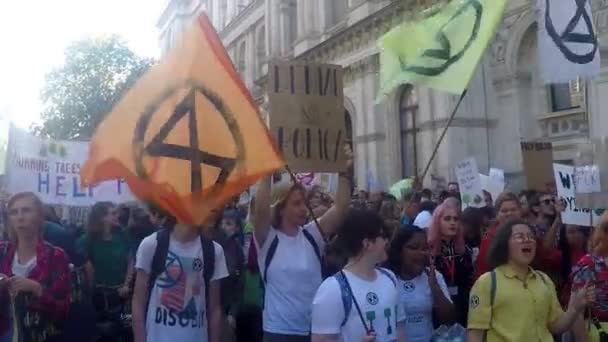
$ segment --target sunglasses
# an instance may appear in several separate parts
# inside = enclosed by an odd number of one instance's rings
[[[553,199],[546,199],[540,202],[546,205],[551,205],[555,204],[555,200]]]

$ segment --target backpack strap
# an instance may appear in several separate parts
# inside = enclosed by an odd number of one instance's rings
[[[547,281],[543,273],[541,272],[536,272],[536,273],[541,279],[544,284],[547,285]]]
[[[306,229],[302,229],[303,234],[304,236],[309,242],[312,246],[315,253],[320,263],[322,262],[322,260],[321,256],[320,249],[314,238],[310,232]]]
[[[148,297],[147,304],[149,302],[152,291],[157,278],[163,272],[165,268],[166,258],[168,254],[169,249],[170,235],[170,231],[166,229],[162,229],[156,233],[156,240],[157,244],[152,260],[151,268],[149,276],[148,287]],[[148,304],[146,306],[146,313],[147,311],[147,307]]]
[[[345,276],[343,272],[337,272],[333,277],[335,278],[339,285],[341,293],[341,297],[343,305],[345,315],[343,320],[341,323],[342,328],[346,323],[350,315],[352,308],[353,301],[349,291]]]
[[[263,278],[262,278],[264,285],[267,281],[267,277],[268,269],[275,254],[278,246],[279,240],[278,236],[275,236],[270,245],[264,262],[264,271]]]
[[[494,305],[496,294],[497,281],[496,280],[496,271],[494,270],[492,270],[490,275],[491,277],[490,297],[490,302],[492,308]]]
[[[215,270],[215,247],[213,241],[201,235],[200,238],[203,254],[203,276],[205,287],[206,304],[208,303],[209,293],[209,286],[210,282]]]
[[[375,268],[381,273],[390,279],[394,286],[397,287],[397,281],[391,273],[386,269],[379,267]]]

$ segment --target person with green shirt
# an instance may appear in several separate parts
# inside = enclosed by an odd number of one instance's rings
[[[123,309],[123,304],[129,295],[128,279],[129,275],[129,254],[131,245],[128,236],[118,224],[118,211],[115,205],[109,202],[98,202],[91,209],[85,234],[77,242],[77,248],[86,260],[85,268],[88,287],[93,289],[93,299],[98,316],[98,321],[120,316]]]

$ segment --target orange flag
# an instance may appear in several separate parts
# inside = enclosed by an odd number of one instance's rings
[[[239,77],[215,31],[206,16],[202,15],[184,34],[181,44],[166,56],[164,62],[151,68],[122,99],[98,128],[92,140],[88,159],[81,171],[81,181],[85,186],[112,179],[125,178],[131,190],[138,198],[155,202],[173,214],[181,223],[202,224],[211,212],[261,178],[284,166],[285,162],[277,150],[250,94]]]

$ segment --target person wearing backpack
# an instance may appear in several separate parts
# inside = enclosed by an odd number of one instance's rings
[[[194,342],[219,342],[222,334],[223,315],[221,303],[220,280],[227,277],[228,273],[223,249],[219,244],[205,237],[198,227],[178,223],[171,229],[164,229],[145,238],[138,248],[136,259],[136,280],[132,304],[134,342],[163,342],[167,341]],[[216,222],[215,218],[210,218],[208,222]]]
[[[389,234],[382,218],[371,211],[350,210],[338,234],[336,243],[340,244],[342,251],[348,255],[348,263],[340,272],[324,281],[317,291],[312,304],[312,342],[333,342],[337,341],[348,342],[374,341],[405,342],[405,312],[399,302],[398,282],[394,273],[386,269],[376,267],[387,259],[386,247]]]
[[[252,220],[259,264],[265,289],[263,320],[264,342],[310,342],[311,305],[315,292],[322,281],[322,259],[325,248],[324,235],[332,235],[339,226],[350,205],[352,179],[348,173],[341,173],[334,205],[318,220],[307,223],[308,215],[306,200],[306,189],[300,184],[277,184],[273,189],[273,205],[271,211],[271,177],[259,181],[256,193],[256,203]],[[352,160],[348,163],[352,166]]]
[[[558,336],[566,331],[582,318],[582,314],[587,305],[595,301],[595,288],[589,281],[578,291],[571,295],[567,311],[564,313],[558,300],[554,284],[547,275],[530,267],[536,253],[537,244],[535,234],[528,224],[521,220],[509,221],[498,228],[491,242],[487,256],[488,265],[493,270],[485,273],[478,279],[470,293],[467,342],[525,341],[554,342],[553,336]]]

